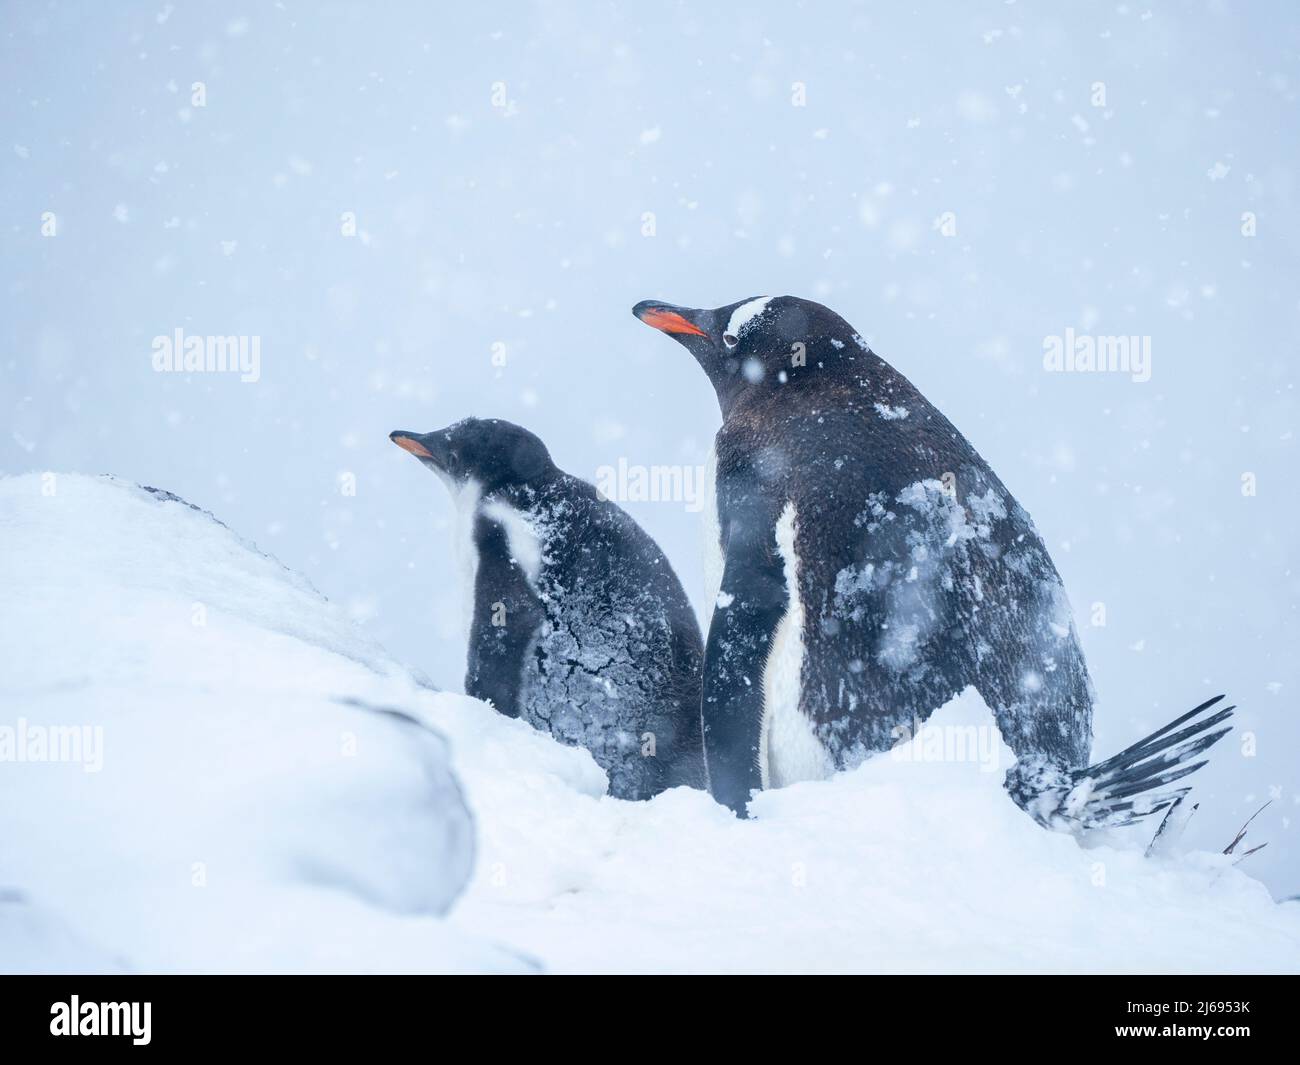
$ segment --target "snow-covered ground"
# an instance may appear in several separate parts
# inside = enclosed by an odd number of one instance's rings
[[[1002,792],[1001,779],[1013,756],[1001,747],[994,762],[880,758],[832,780],[763,793],[752,805],[753,820],[742,823],[702,793],[678,789],[639,805],[579,795],[555,778],[524,803],[500,794],[493,779],[463,770],[482,833],[479,869],[455,916],[457,923],[522,947],[555,971],[888,972],[1083,972],[1300,971],[1300,902],[1275,904],[1264,887],[1219,855],[1195,853],[1151,861],[1142,857],[1150,828],[1081,847],[1073,838],[1036,827]],[[993,718],[972,691],[938,712],[931,723],[946,736],[968,737],[971,727],[993,729]],[[937,750],[922,731],[914,742],[922,752]]]
[[[79,762],[0,762],[0,970],[728,971],[1300,971],[1300,902],[1278,903],[1227,856],[1199,853],[1143,858],[1149,828],[1080,843],[1039,829],[1004,796],[1000,781],[1012,757],[996,740],[986,708],[971,694],[945,707],[912,746],[829,781],[761,794],[743,823],[702,793],[678,789],[641,805],[603,797],[604,777],[586,752],[570,749],[463,696],[435,692],[355,630],[345,614],[207,514],[117,480],[71,475],[0,480],[0,727],[89,726]]]
[[[31,475],[0,481],[0,909],[0,969],[261,970],[292,969],[516,969],[527,964],[438,920],[464,885],[474,863],[474,827],[441,737],[409,716],[420,690],[409,674],[356,634],[347,618],[306,584],[204,513],[161,495],[105,478]]]

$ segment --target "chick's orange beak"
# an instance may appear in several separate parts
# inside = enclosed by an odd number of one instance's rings
[[[666,333],[695,335],[707,338],[707,333],[677,312],[661,308],[651,308],[637,314],[641,321],[650,326]]]
[[[426,458],[433,458],[432,453],[415,439],[411,437],[394,434],[389,438],[401,448],[418,457]]]

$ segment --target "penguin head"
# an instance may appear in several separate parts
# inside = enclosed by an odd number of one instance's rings
[[[473,480],[485,491],[526,484],[556,471],[545,445],[536,435],[519,426],[504,420],[468,418],[443,429],[424,434],[400,430],[390,433],[390,440],[414,456],[454,488]]]
[[[714,309],[687,308],[656,301],[642,301],[633,308],[634,315],[643,322],[670,335],[688,349],[704,369],[715,387],[724,415],[746,391],[775,389],[810,372],[831,370],[867,352],[865,344],[847,322],[821,304],[791,296],[757,296]]]

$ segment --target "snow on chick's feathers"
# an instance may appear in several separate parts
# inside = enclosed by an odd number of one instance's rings
[[[608,775],[611,795],[642,800],[674,785],[704,786],[700,712],[701,637],[695,615],[669,562],[649,535],[615,504],[600,497],[593,486],[558,469],[540,438],[507,421],[471,418],[430,434],[395,431],[390,438],[446,483],[458,507],[459,548],[472,598],[465,690],[509,716],[521,718],[565,744],[586,747]]]
[[[1168,806],[1186,790],[1166,788],[1204,763],[1192,760],[1228,730],[1219,727],[1232,712],[1212,699],[1113,758],[1091,766],[1093,691],[1061,579],[1029,516],[963,435],[839,315],[820,304],[790,296],[760,297],[703,310],[647,300],[632,309],[638,318],[684,345],[715,388],[724,421],[715,441],[718,594],[706,642],[702,703],[706,764],[714,797],[742,813],[755,790],[826,776],[888,749],[969,685],[978,690],[1018,760],[1004,782],[1012,798],[1043,825],[1075,829],[1121,824]]]

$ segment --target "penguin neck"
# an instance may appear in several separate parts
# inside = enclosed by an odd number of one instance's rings
[[[723,419],[727,419],[733,412],[779,400],[783,396],[789,396],[837,386],[852,379],[853,374],[844,367],[806,367],[766,375],[757,382],[746,381],[737,374],[721,382],[715,382],[715,391]]]
[[[557,468],[551,473],[529,478],[526,482],[511,481],[485,486],[482,491],[483,503],[492,502],[504,503],[522,512],[529,511],[546,502],[552,493],[552,487],[557,479],[563,476]]]
[[[848,332],[842,340],[837,336],[821,335],[806,342],[793,344],[788,354],[764,358],[761,375],[754,381],[746,371],[746,361],[734,359],[710,374],[724,419],[736,408],[763,402],[776,395],[841,386],[865,379],[882,362],[856,333]]]
[[[909,381],[854,335],[852,344],[828,342],[810,345],[800,363],[765,372],[757,382],[747,381],[739,368],[730,368],[712,381],[724,421],[734,411],[763,405],[782,396],[804,395],[810,393],[833,392],[891,404],[901,399],[916,401],[919,396]]]

